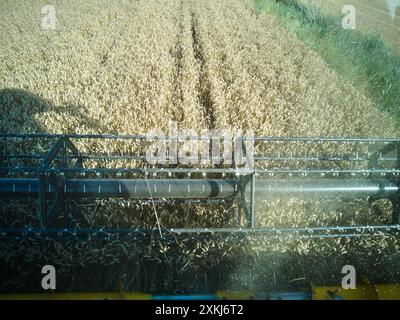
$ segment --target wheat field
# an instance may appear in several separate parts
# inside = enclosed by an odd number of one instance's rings
[[[0,58],[0,132],[98,133],[143,134],[155,129],[167,131],[170,121],[176,122],[179,128],[197,130],[214,128],[252,130],[258,136],[372,136],[395,137],[400,135],[394,120],[348,82],[329,68],[327,64],[268,14],[255,11],[250,0],[119,0],[115,1],[97,0],[56,2],[57,26],[55,30],[42,30],[41,25],[43,1],[3,0],[0,5],[0,27],[1,33]],[[398,239],[386,235],[351,242],[347,240],[328,240],[324,243],[295,240],[276,244],[252,239],[243,241],[215,240],[192,243],[152,243],[144,246],[134,243],[108,243],[102,247],[93,243],[70,244],[52,243],[53,259],[65,275],[65,290],[98,288],[100,279],[111,282],[122,277],[129,290],[199,289],[207,276],[210,288],[225,286],[229,288],[257,286],[260,279],[270,284],[271,274],[279,273],[283,281],[304,277],[321,282],[338,278],[337,271],[349,259],[356,262],[365,273],[387,268],[384,275],[399,276],[390,269],[396,266],[399,249]],[[317,204],[304,201],[275,201],[259,208],[261,225],[280,224],[300,225],[309,223],[338,221],[348,214],[349,225],[356,218],[370,215],[372,210],[362,198],[353,203]],[[49,257],[39,244],[22,242],[12,244],[0,243],[1,269],[22,268],[16,261],[24,261],[37,267]],[[203,210],[186,212],[186,223],[196,226],[197,221],[218,221],[221,210]],[[109,280],[101,271],[82,286],[78,280],[89,276],[92,265],[103,265],[110,274]],[[3,290],[23,286],[20,278],[1,275]],[[125,208],[109,212],[108,221],[124,219],[135,213]],[[174,208],[160,207],[160,218],[167,226],[172,214],[177,213]],[[71,282],[71,270],[80,270],[80,275]],[[324,216],[322,210],[329,210],[331,219]],[[5,215],[9,207],[3,205],[0,211]],[[308,216],[311,207],[318,215]],[[30,272],[24,272],[22,278],[30,278]],[[187,285],[190,276],[196,279]]]

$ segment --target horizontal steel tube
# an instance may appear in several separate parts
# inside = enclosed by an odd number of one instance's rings
[[[378,181],[374,181],[369,179],[321,179],[317,180],[295,179],[290,180],[257,180],[256,189],[256,196],[264,196],[266,195],[295,197],[293,196],[316,197],[330,196],[347,197],[361,197],[381,195],[384,196],[389,196],[398,192],[399,192],[399,187],[393,182],[387,179],[383,179]]]
[[[60,191],[67,197],[100,198],[116,197],[138,199],[153,198],[158,199],[162,198],[177,199],[202,199],[213,198],[220,199],[232,197],[240,189],[238,180],[198,179],[80,179],[67,179]],[[399,193],[399,187],[393,182],[387,179],[376,181],[365,179],[323,179],[305,180],[297,179],[275,180],[260,180],[256,180],[255,196],[260,197],[272,196],[287,197],[312,197],[335,196],[345,197],[388,196]],[[0,179],[0,197],[27,196],[36,196],[39,190],[39,181],[35,179]],[[46,193],[55,194],[54,186],[46,184]]]
[[[67,197],[98,198],[120,197],[123,198],[140,198],[138,199],[153,198],[194,199],[205,199],[212,198],[223,199],[233,196],[238,187],[238,182],[234,180],[192,179],[91,179],[67,179],[59,191]],[[36,179],[0,179],[0,196],[6,197],[21,196],[36,196],[39,190],[39,181]],[[55,193],[55,187],[47,183],[46,188],[47,193]]]

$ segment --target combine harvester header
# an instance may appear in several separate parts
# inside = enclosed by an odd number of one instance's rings
[[[33,226],[21,228],[1,227],[0,238],[12,238],[25,236],[78,238],[89,236],[103,239],[115,234],[120,239],[144,236],[158,232],[164,237],[176,234],[245,234],[281,237],[288,235],[311,238],[340,237],[352,237],[381,232],[399,232],[400,156],[400,139],[365,138],[290,138],[264,137],[254,138],[251,154],[246,148],[245,138],[241,138],[242,153],[246,157],[252,157],[254,166],[230,164],[199,165],[195,168],[189,165],[150,164],[146,159],[146,151],[154,140],[144,136],[99,135],[4,134],[0,134],[0,197],[4,199],[16,199],[27,198],[38,201],[38,222]],[[73,225],[65,206],[67,202],[93,201],[110,198],[128,199],[150,203],[184,203],[196,205],[200,203],[237,204],[238,227],[220,228],[181,228],[171,229],[117,228],[80,228]],[[393,207],[392,221],[386,225],[374,225],[303,227],[290,228],[256,227],[256,203],[270,197],[328,198],[332,197],[377,199],[386,198],[391,200]],[[65,227],[54,227],[54,218],[64,214]],[[166,137],[165,144],[177,143],[179,137]],[[241,223],[241,217],[245,217],[246,224]]]

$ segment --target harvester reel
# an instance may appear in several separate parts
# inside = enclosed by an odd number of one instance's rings
[[[5,238],[27,236],[79,238],[90,235],[95,238],[108,238],[115,235],[119,238],[145,237],[155,230],[142,228],[79,228],[71,224],[80,217],[71,216],[67,207],[83,201],[96,201],[100,199],[127,199],[131,201],[148,201],[153,204],[174,202],[187,204],[210,203],[238,203],[238,226],[234,227],[163,229],[163,235],[174,234],[231,234],[279,237],[294,236],[299,238],[354,237],[381,232],[399,232],[400,202],[400,140],[376,138],[288,138],[266,137],[254,139],[254,167],[239,167],[234,164],[197,167],[199,168],[162,165],[154,167],[148,164],[144,153],[148,141],[146,136],[98,135],[4,134],[0,134],[0,143],[2,154],[0,158],[0,197],[4,199],[36,199],[38,203],[38,225],[29,227],[17,228],[2,226],[0,235]],[[393,220],[387,225],[328,226],[287,228],[277,227],[257,227],[255,206],[258,200],[273,197],[329,198],[334,196],[349,198],[367,198],[371,201],[382,198],[389,198],[393,205]],[[128,151],[110,152],[114,142],[124,145]],[[65,227],[54,227],[54,221],[62,211]],[[110,149],[105,152],[87,145],[103,147],[110,142]],[[79,214],[79,205],[75,205],[75,214]],[[243,154],[248,156],[243,143]],[[241,223],[243,215],[246,220],[245,224]]]

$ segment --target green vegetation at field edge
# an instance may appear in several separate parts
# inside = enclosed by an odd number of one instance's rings
[[[323,14],[320,9],[311,5],[304,5],[295,0],[254,0],[254,6],[257,11],[263,10],[277,17],[279,21],[309,47],[320,55],[330,66],[344,77],[349,80],[385,111],[389,113],[395,120],[400,127],[400,58],[384,41],[378,34],[363,34],[355,30],[344,30],[341,25],[342,17]]]

